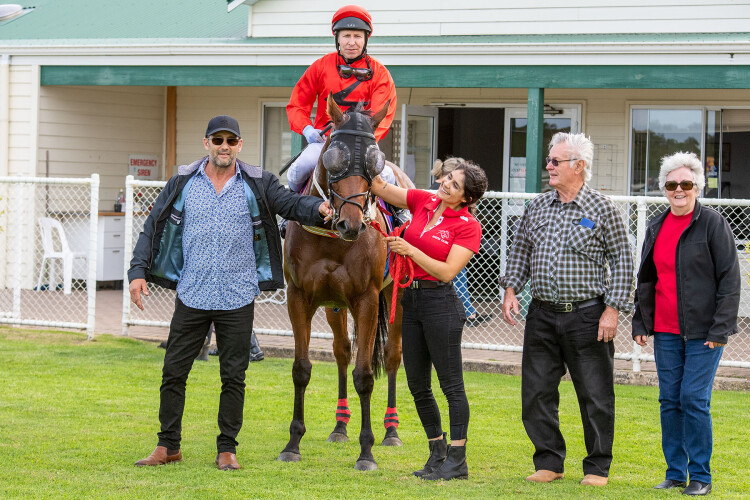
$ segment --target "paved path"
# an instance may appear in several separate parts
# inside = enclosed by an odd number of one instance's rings
[[[521,375],[521,353],[501,351],[470,349],[462,349],[465,370],[500,373],[512,375]],[[122,290],[99,290],[97,294],[96,321],[96,334],[122,334]],[[632,373],[632,362],[624,360],[615,360],[615,374],[616,382],[643,385],[657,385],[654,362],[641,362],[641,373]],[[719,367],[715,388],[720,389],[743,390],[750,391],[750,369],[725,367]],[[258,335],[259,342],[266,356],[277,357],[294,357],[294,341],[292,336]],[[157,327],[137,327],[129,327],[129,337],[155,342],[166,340],[169,328]],[[319,339],[313,338],[310,342],[311,359],[330,361],[335,361],[332,352],[332,341],[328,339]]]

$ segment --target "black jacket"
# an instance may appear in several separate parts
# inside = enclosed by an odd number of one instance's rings
[[[277,225],[276,215],[310,225],[322,224],[323,219],[318,210],[322,199],[310,196],[302,196],[292,192],[281,185],[275,175],[258,167],[249,165],[237,160],[244,182],[245,193],[254,227],[253,243],[260,290],[274,290],[284,287],[281,240]],[[184,201],[189,186],[202,163],[206,161],[205,157],[189,165],[180,166],[177,174],[170,179],[157,198],[135,246],[128,275],[129,281],[140,278],[175,290],[183,268],[182,241],[182,224]]]
[[[677,303],[680,334],[686,339],[703,339],[719,343],[726,343],[729,335],[736,333],[741,284],[737,249],[731,229],[726,220],[714,209],[701,206],[697,200],[691,221],[678,240],[675,261],[677,284]],[[655,240],[668,213],[669,209],[649,222],[643,245],[640,268],[638,272],[635,299],[635,312],[632,322],[632,336],[654,334],[655,287],[658,279],[653,258]]]

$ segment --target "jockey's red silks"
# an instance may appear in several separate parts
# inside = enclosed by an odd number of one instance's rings
[[[336,415],[336,421],[339,421],[348,424],[350,417],[351,413],[348,406],[348,398],[339,399],[337,404]]]
[[[384,421],[384,427],[387,429],[391,427],[397,428],[399,424],[399,420],[397,411],[395,407],[393,408],[388,407],[385,414]]]
[[[389,259],[389,271],[394,283],[389,323],[392,324],[395,320],[395,309],[398,292],[398,288],[406,288],[412,283],[414,271],[413,262],[410,257],[391,252]],[[390,236],[401,236],[410,223],[406,223],[396,228],[391,232]],[[370,225],[385,237],[389,236],[383,230],[377,221],[371,219]],[[407,281],[402,283],[403,278],[407,276]]]

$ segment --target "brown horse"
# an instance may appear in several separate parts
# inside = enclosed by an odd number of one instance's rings
[[[279,456],[281,461],[300,461],[299,443],[305,432],[304,417],[304,395],[311,376],[309,349],[312,318],[318,307],[325,306],[327,320],[333,332],[333,348],[339,375],[339,392],[336,425],[328,441],[347,441],[346,427],[349,417],[347,398],[347,368],[351,361],[352,347],[347,330],[347,310],[351,312],[355,323],[354,336],[357,348],[355,366],[352,373],[355,388],[360,398],[362,417],[360,437],[361,452],[354,468],[360,470],[377,470],[377,464],[372,454],[374,439],[370,416],[370,402],[375,378],[383,366],[388,376],[388,407],[384,421],[387,430],[383,445],[402,445],[396,430],[398,422],[395,391],[396,375],[401,359],[401,312],[399,304],[396,313],[396,320],[388,332],[388,311],[383,286],[387,249],[384,237],[367,223],[375,219],[384,228],[384,220],[369,192],[373,176],[382,171],[384,158],[377,146],[373,132],[387,113],[388,104],[372,116],[369,112],[363,112],[361,104],[343,113],[333,99],[329,97],[327,110],[333,121],[333,130],[324,147],[311,184],[305,192],[330,199],[334,214],[327,237],[310,232],[295,222],[289,222],[284,247],[284,270],[287,283],[287,303],[295,339],[295,358],[292,373],[295,388],[294,411],[290,429],[290,440]]]

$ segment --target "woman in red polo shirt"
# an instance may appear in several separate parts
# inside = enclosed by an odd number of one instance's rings
[[[391,250],[412,259],[414,263],[413,283],[403,293],[402,342],[404,365],[410,390],[429,442],[430,456],[423,469],[413,472],[417,476],[428,480],[468,478],[468,468],[465,458],[465,447],[469,418],[469,407],[463,383],[461,340],[466,314],[451,282],[479,249],[482,230],[474,215],[477,203],[487,189],[487,176],[481,168],[471,162],[463,162],[442,179],[436,194],[416,189],[407,190],[384,182],[377,176],[373,182],[372,192],[391,205],[409,209],[413,215],[411,224],[401,237],[387,237]],[[433,364],[449,406],[451,442],[449,447],[441,425],[440,413],[431,388]]]

